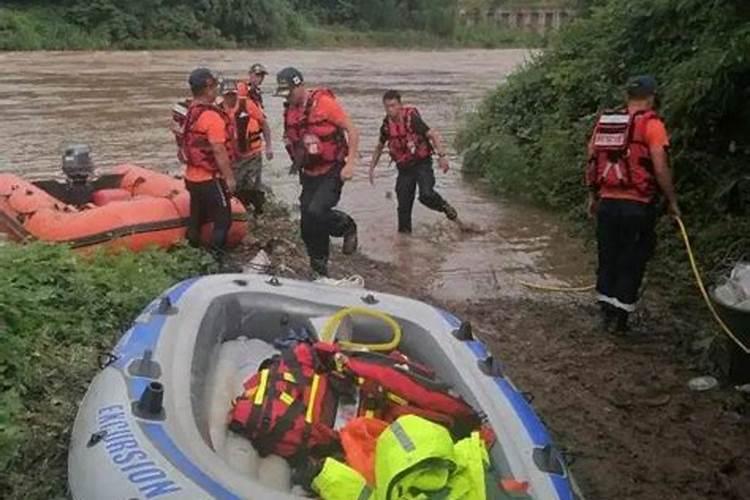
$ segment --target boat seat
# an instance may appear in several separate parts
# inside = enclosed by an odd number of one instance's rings
[[[232,400],[243,391],[243,381],[256,372],[262,361],[277,353],[273,346],[261,340],[242,337],[221,344],[212,377],[207,385],[209,392],[207,400],[210,404],[209,415],[209,433],[214,450],[229,467],[275,490],[290,492],[292,487],[291,480],[291,468],[283,458],[276,456],[261,458],[248,439],[227,430],[227,419]]]

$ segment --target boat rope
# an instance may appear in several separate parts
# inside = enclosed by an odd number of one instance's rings
[[[400,326],[392,317],[387,314],[377,310],[361,307],[349,307],[340,310],[328,319],[322,329],[320,336],[321,341],[330,343],[334,342],[338,328],[344,318],[357,315],[362,316],[367,316],[381,320],[390,328],[393,334],[393,338],[388,342],[382,343],[360,343],[343,340],[338,342],[344,349],[364,349],[370,351],[393,351],[399,346],[402,336],[402,331]]]
[[[518,284],[530,289],[535,290],[549,292],[574,293],[582,293],[591,291],[595,289],[595,285],[590,285],[575,287],[554,286],[534,283],[520,280],[516,280]]]

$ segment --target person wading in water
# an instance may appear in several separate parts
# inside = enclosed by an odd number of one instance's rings
[[[398,174],[395,188],[398,202],[398,232],[408,234],[412,233],[412,213],[417,187],[419,190],[419,201],[429,209],[443,213],[452,221],[457,219],[458,215],[455,209],[434,189],[435,183],[432,154],[437,151],[439,168],[446,174],[449,169],[449,161],[439,133],[427,125],[416,108],[402,105],[400,92],[389,90],[383,95],[383,103],[386,113],[380,132],[380,139],[373,154],[369,172],[370,182],[374,185],[374,172],[387,143],[392,161],[396,164]]]

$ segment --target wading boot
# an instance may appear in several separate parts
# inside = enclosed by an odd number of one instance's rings
[[[617,313],[615,307],[608,303],[604,302],[599,302],[600,312],[600,327],[603,332],[610,333],[615,322]]]
[[[342,250],[343,254],[348,255],[352,255],[357,251],[358,247],[358,238],[356,225],[355,225],[345,233],[343,237],[343,243]]]
[[[446,202],[443,207],[443,211],[448,219],[448,220],[453,221],[454,221],[458,218],[458,214],[455,208],[447,202]]]
[[[321,278],[328,277],[328,263],[326,258],[310,258],[310,265],[313,272],[313,277],[316,279]]]
[[[630,331],[629,318],[630,314],[626,311],[617,309],[615,313],[615,317],[613,331],[617,334],[626,334]]]

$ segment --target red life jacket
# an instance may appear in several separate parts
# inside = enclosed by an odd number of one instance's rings
[[[230,162],[234,161],[236,152],[234,143],[235,131],[232,121],[220,107],[193,101],[189,107],[184,122],[181,149],[184,162],[191,166],[201,168],[211,172],[218,172],[218,165],[215,159],[211,146],[205,133],[194,131],[193,127],[203,113],[210,110],[218,113],[225,123],[227,138],[225,144],[229,157]]]
[[[631,114],[626,110],[601,113],[597,121],[591,141],[589,161],[586,178],[588,186],[595,190],[610,189],[633,190],[637,196],[645,201],[653,201],[658,191],[653,169],[653,164],[646,138],[648,123],[655,119],[660,120],[659,114],[652,110],[641,111]]]
[[[348,145],[344,131],[337,125],[327,120],[313,121],[318,100],[323,96],[336,97],[330,90],[322,88],[310,91],[304,108],[287,107],[284,114],[284,123],[286,148],[295,166],[313,175],[319,175],[325,173],[335,166],[345,163],[348,152]]]
[[[359,387],[360,393],[360,415],[392,422],[402,415],[415,414],[443,425],[450,429],[456,437],[464,437],[481,426],[481,416],[447,385],[436,380],[432,371],[411,361],[402,354],[396,352],[388,356],[370,352],[340,352],[338,364],[341,372],[352,377]]]
[[[339,442],[338,435],[333,429],[337,406],[337,397],[326,374],[316,372],[320,368],[314,346],[306,343],[299,343],[264,363],[259,371],[244,383],[245,393],[236,399],[231,416],[230,429],[249,438],[261,456],[275,454],[296,462],[311,456],[322,457],[337,449]]]
[[[236,144],[238,156],[243,156],[260,150],[262,145],[262,129],[260,125],[257,121],[252,119],[247,111],[247,98],[239,98],[238,105],[232,116],[234,129],[236,133]]]
[[[419,117],[419,113],[417,109],[413,107],[402,107],[401,121],[395,121],[387,116],[384,120],[384,126],[388,132],[388,143],[390,155],[397,166],[401,168],[413,165],[431,157],[432,151],[432,147],[427,137],[416,133],[413,127],[413,120]]]

